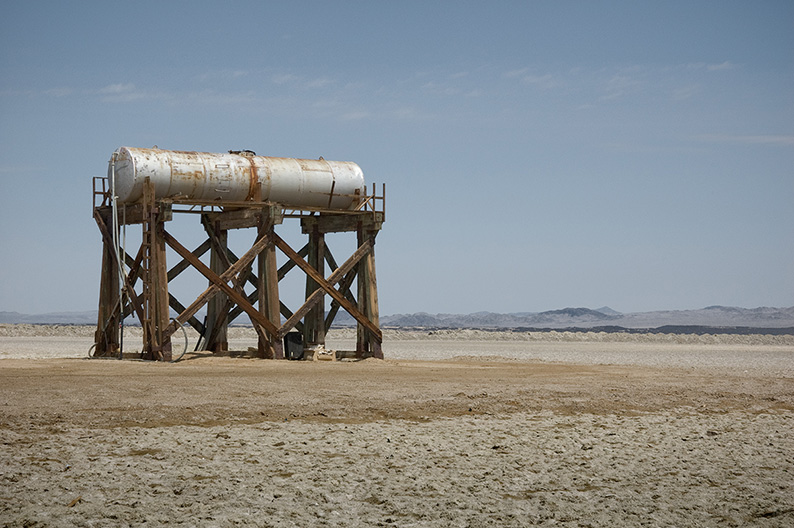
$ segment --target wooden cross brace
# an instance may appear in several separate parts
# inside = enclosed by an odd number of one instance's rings
[[[382,337],[381,330],[363,314],[338,290],[333,286],[338,282],[366,255],[373,250],[373,241],[368,239],[356,250],[346,262],[332,273],[327,280],[302,258],[281,238],[273,232],[273,242],[278,248],[310,277],[320,287],[307,298],[305,302],[281,328],[279,336],[283,337],[294,325],[296,321],[302,318],[318,303],[322,300],[323,290],[327,293],[347,311],[374,336],[380,341]]]
[[[246,277],[250,272],[247,268],[259,254],[271,243],[270,236],[266,234],[259,238],[251,248],[238,260],[219,276],[191,253],[188,249],[183,246],[167,231],[163,230],[163,236],[166,243],[210,281],[210,286],[166,328],[164,334],[169,337],[192,316],[201,309],[218,290],[222,291],[228,296],[249,315],[253,323],[262,327],[272,336],[278,335],[278,328],[259,312],[237,288],[229,286],[228,282],[234,278],[238,286],[241,282],[237,274],[242,274]]]

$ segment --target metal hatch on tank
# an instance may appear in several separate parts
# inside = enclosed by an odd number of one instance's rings
[[[113,183],[118,202],[124,204],[134,203],[142,200],[144,180],[149,177],[153,185],[156,199],[180,197],[187,200],[208,201],[269,201],[293,207],[315,207],[333,210],[352,210],[358,207],[366,192],[363,172],[355,162],[257,156],[251,151],[231,151],[227,153],[213,153],[125,147],[121,147],[114,152],[109,164],[108,179]]]

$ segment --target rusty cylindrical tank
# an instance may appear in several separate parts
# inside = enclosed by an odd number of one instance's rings
[[[200,201],[269,201],[292,207],[313,207],[340,210],[356,209],[365,194],[364,174],[356,163],[346,162],[257,156],[247,151],[228,153],[212,153],[121,147],[111,157],[108,175],[115,183],[115,194],[119,203],[134,203],[142,198],[145,178],[149,177],[154,185],[155,198],[180,197]]]

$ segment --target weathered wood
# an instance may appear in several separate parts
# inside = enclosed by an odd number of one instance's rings
[[[205,331],[205,327],[195,316],[191,316],[187,321],[200,335],[204,335]],[[177,298],[170,294],[169,295],[169,304],[171,308],[175,311],[179,313],[183,312],[185,308]]]
[[[228,315],[230,311],[235,304],[229,296],[224,296],[226,300],[224,305],[219,310],[218,315],[215,319],[214,327],[205,335],[215,336],[216,341],[214,345],[207,346],[206,348],[216,353],[228,350],[227,333],[228,325],[231,319]],[[245,296],[244,287],[245,279],[250,272],[250,264],[240,272],[232,281],[232,288],[239,294],[243,296],[253,304],[249,298]],[[216,295],[210,302],[216,301],[221,295]],[[222,337],[222,345],[217,344]],[[258,326],[254,324],[255,330]],[[208,321],[210,320],[208,315]]]
[[[292,329],[303,334],[303,324],[301,320],[303,316],[293,318],[293,312],[282,302],[280,302],[280,312],[287,322],[280,328],[279,333],[282,338]],[[288,322],[292,320],[291,324]]]
[[[357,275],[357,271],[355,268],[350,272],[348,272],[339,284],[339,290],[351,303],[356,304],[356,299],[350,290],[353,281]],[[326,334],[330,329],[340,308],[339,304],[336,300],[332,300],[328,313],[326,314],[325,327]],[[329,247],[326,244],[325,253],[325,258],[331,269],[335,270],[339,267]]]
[[[297,265],[294,261],[289,260],[281,266],[278,270],[278,280],[281,281],[285,277],[287,273]],[[302,258],[306,258],[308,254],[309,250],[309,244],[307,243],[298,251],[298,255]]]
[[[218,229],[223,230],[256,227],[259,225],[262,214],[262,210],[246,209],[236,210],[217,213],[212,213],[207,215],[212,223],[217,226]]]
[[[280,330],[282,337],[294,327],[297,327],[298,321],[304,317],[322,298],[322,292],[318,289],[309,296],[301,307],[296,312],[289,315],[287,320],[282,326]],[[336,269],[326,280],[327,284],[333,287],[346,273],[350,272],[353,268],[369,249],[368,247],[361,247],[341,267]]]
[[[190,266],[189,262],[183,258],[178,264],[171,268],[168,272],[168,280],[171,281]],[[197,258],[199,258],[211,248],[211,240],[208,238],[191,253]]]
[[[141,299],[136,293],[135,289],[129,285],[129,275],[128,278],[127,287],[125,293],[128,298],[130,302],[129,306],[131,306],[137,316],[139,321],[142,321],[144,317],[144,307]],[[125,308],[124,317],[128,316],[131,312]]]
[[[144,212],[145,208],[143,203],[134,204],[119,205],[119,225],[132,225],[145,223]],[[159,202],[160,212],[159,210],[160,218],[164,222],[173,220],[173,212],[170,203],[163,202]],[[100,209],[112,209],[108,206]]]
[[[205,344],[205,349],[214,352],[220,352],[228,350],[227,332],[228,328],[228,310],[229,296],[218,294],[208,300],[207,309],[207,317],[206,332],[204,336]],[[230,267],[231,263],[228,254],[228,231],[218,228],[217,224],[211,221],[208,215],[202,215],[202,222],[211,242],[210,261],[210,269],[219,276]]]
[[[142,227],[143,235],[144,296],[143,294],[144,319],[142,323],[144,330],[144,342],[143,359],[171,361],[171,351],[170,334],[164,333],[169,324],[169,309],[168,286],[164,233],[164,222],[160,215],[162,207],[154,200],[154,185],[148,178],[144,181],[142,202],[144,210]]]
[[[258,261],[257,288],[259,312],[265,317],[276,327],[280,327],[279,276],[275,250],[275,246],[270,244],[259,254]],[[260,333],[258,337],[258,352],[261,357],[271,357],[275,359],[284,359],[283,345],[278,331],[276,334],[264,335]],[[276,219],[272,216],[263,216],[257,229],[260,237],[272,237]]]
[[[351,303],[340,293],[322,277],[285,242],[277,234],[273,233],[273,243],[292,260],[326,292],[339,302],[342,307],[375,336],[382,337],[381,330],[370,321]],[[318,302],[320,295],[318,294],[310,301]],[[307,301],[304,306],[308,305],[310,300]],[[286,328],[286,323],[282,328]]]
[[[355,305],[357,301],[351,292],[350,288],[357,275],[358,271],[355,269],[350,270],[339,283],[339,290],[351,303]],[[326,333],[329,331],[338,312],[341,306],[336,300],[333,300],[325,320],[325,327]]]
[[[179,199],[155,200],[153,185],[148,180],[144,186],[144,196],[139,204],[126,205],[119,220],[123,225],[142,223],[143,238],[135,259],[123,254],[129,273],[124,274],[123,297],[118,299],[119,264],[114,260],[119,256],[110,231],[111,208],[104,203],[94,211],[106,248],[103,252],[102,292],[115,292],[116,299],[101,298],[96,336],[111,345],[119,340],[117,330],[121,319],[134,310],[144,327],[144,358],[169,360],[171,335],[185,322],[190,323],[213,349],[228,349],[223,331],[240,314],[247,313],[259,336],[258,357],[283,357],[282,337],[294,327],[302,333],[306,344],[322,344],[340,308],[346,310],[358,323],[357,355],[382,356],[374,257],[374,239],[384,219],[383,213],[374,211],[329,211],[323,208],[284,209],[281,205],[259,202],[191,202],[188,211]],[[164,222],[172,218],[173,203],[180,204],[175,212],[199,214],[207,227],[208,238],[191,253],[166,231]],[[186,307],[168,291],[169,282],[191,266],[208,279],[207,289]],[[306,275],[305,303],[294,313],[279,299],[279,281],[297,265]],[[359,248],[339,267],[325,243],[325,233],[356,231],[359,235]],[[275,233],[274,226],[287,218],[300,218],[303,232],[309,235],[309,242],[297,253]],[[256,243],[239,259],[228,246],[227,230],[252,227],[258,230]],[[165,265],[166,245],[180,255],[181,261],[169,270]],[[208,321],[205,325],[194,316],[208,302]],[[289,258],[284,265],[277,267],[276,246]],[[202,255],[212,250],[208,264],[202,263]],[[171,323],[169,307],[180,313]],[[135,291],[138,279],[144,284],[142,294]],[[331,298],[330,308],[325,315],[325,295]],[[248,282],[254,286],[254,293],[245,293]],[[117,284],[105,287],[115,276]],[[353,282],[358,282],[359,292],[353,290]],[[326,265],[331,273],[326,279]],[[287,321],[280,325],[283,316]]]
[[[304,347],[311,347],[325,344],[324,307],[324,298],[323,291],[311,275],[306,276],[306,294],[304,298],[308,299],[317,291],[320,299],[314,303],[305,315],[303,335]],[[306,261],[320,278],[325,276],[325,242],[324,235],[316,229],[309,235],[309,250]]]
[[[383,216],[380,212],[354,215],[340,213],[321,213],[320,215],[306,216],[301,219],[301,225],[303,234],[310,234],[316,232],[322,234],[357,231],[362,221],[366,222],[369,229],[380,230],[383,222]]]
[[[362,261],[362,263],[366,269],[365,281],[366,301],[364,314],[370,322],[371,321],[376,328],[380,328],[379,323],[379,315],[377,285],[376,276],[374,252],[374,236],[372,239],[373,246],[373,250],[366,255]],[[369,347],[372,357],[379,359],[383,359],[382,346],[382,336],[379,332],[375,334],[370,332]]]
[[[362,225],[358,232],[359,245],[368,241],[373,248],[359,264],[358,269],[358,308],[363,313],[366,320],[379,330],[379,318],[377,292],[374,261],[374,248],[376,231],[369,230]],[[382,358],[382,335],[379,331],[374,333],[369,326],[359,323],[357,333],[357,351],[362,357],[368,355],[378,358]]]
[[[239,294],[227,284],[230,279],[252,262],[261,251],[271,242],[269,236],[263,236],[236,262],[220,276],[211,271],[204,263],[194,257],[190,251],[185,248],[171,235],[166,230],[164,237],[169,246],[184,258],[188,259],[193,267],[212,282],[211,286],[203,293],[182,313],[175,319],[176,325],[172,322],[168,330],[171,334],[191,316],[195,314],[219,289],[228,295],[251,317],[253,322],[262,326],[272,335],[278,335],[278,329],[252,306],[245,297]]]
[[[228,319],[228,323],[231,324],[241,315],[245,312],[239,306],[235,305],[229,312]],[[246,296],[249,303],[253,305],[258,302],[259,296],[258,290],[256,290]]]
[[[99,357],[108,357],[117,355],[119,347],[119,321],[120,317],[119,302],[119,278],[117,258],[107,220],[96,207],[93,212],[96,221],[103,236],[103,243],[97,327],[95,334],[95,345],[94,356]]]

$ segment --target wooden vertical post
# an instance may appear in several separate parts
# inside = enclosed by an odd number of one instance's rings
[[[150,179],[146,178],[143,191],[143,204],[142,241],[144,274],[143,279],[143,306],[144,319],[142,323],[144,335],[142,359],[171,361],[171,338],[163,333],[169,324],[169,308],[168,285],[164,233],[164,220],[160,204],[155,201],[154,187]]]
[[[206,327],[208,332],[206,345],[206,349],[217,353],[228,351],[228,314],[226,310],[228,298],[224,293],[217,293],[207,304],[207,322]],[[211,239],[213,238],[213,232],[217,243],[212,243],[210,258],[210,269],[218,275],[222,275],[227,268],[228,258],[228,230],[220,230],[217,225],[211,228],[209,220],[205,220],[205,226]]]
[[[109,240],[103,238],[103,245],[97,328],[95,335],[95,344],[94,357],[111,357],[118,354],[119,346],[119,328],[120,318],[119,295],[119,276],[118,265],[116,261],[115,249]],[[101,215],[107,227],[111,225],[107,215]]]
[[[154,312],[153,317],[154,328],[156,335],[156,342],[159,349],[158,359],[164,361],[172,361],[172,350],[170,336],[165,335],[164,331],[170,325],[170,308],[169,301],[165,238],[163,234],[165,222],[162,217],[162,206],[158,206],[155,223],[152,257],[152,275]]]
[[[258,258],[258,302],[259,310],[276,328],[280,327],[280,308],[278,280],[278,269],[275,246],[271,242],[260,254]],[[259,356],[265,358],[284,359],[283,344],[278,335],[268,335],[269,339],[265,339],[261,332],[259,332],[258,348]],[[259,237],[273,233],[276,221],[274,208],[263,210],[259,226]]]
[[[362,314],[377,327],[379,327],[379,315],[374,247],[377,231],[365,225],[361,225],[358,230],[358,238],[359,248],[367,239],[371,240],[374,249],[363,257],[358,266],[358,307]],[[381,339],[373,334],[362,325],[358,323],[357,330],[357,343],[356,352],[359,357],[372,357],[383,359]]]
[[[308,347],[325,344],[325,305],[324,296],[306,315],[304,321],[303,339],[304,345]],[[315,223],[309,237],[307,263],[318,272],[320,276],[325,277],[325,241],[324,234],[320,232],[318,224]],[[319,288],[318,284],[307,275],[306,284],[306,299]]]

